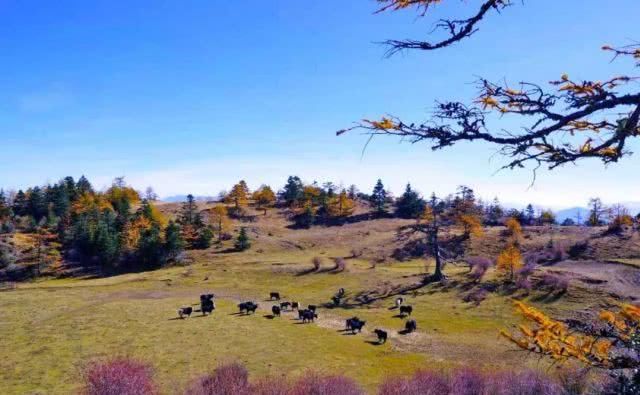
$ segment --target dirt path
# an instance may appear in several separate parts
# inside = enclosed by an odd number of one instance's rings
[[[607,263],[596,261],[563,261],[549,268],[550,270],[565,273],[571,278],[580,281],[588,287],[592,287],[601,291],[615,295],[621,298],[629,298],[633,300],[640,299],[640,269],[627,265],[616,263]]]

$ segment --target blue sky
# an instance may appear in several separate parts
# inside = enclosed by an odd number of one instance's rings
[[[461,17],[472,12],[475,1],[447,1],[428,19],[419,19],[414,12],[373,15],[377,5],[372,0],[168,1],[0,1],[0,187],[15,188],[55,181],[64,176],[86,174],[99,188],[121,174],[140,190],[151,184],[162,196],[187,193],[214,195],[242,177],[253,187],[265,182],[280,188],[288,174],[298,174],[304,179],[357,185],[368,191],[379,177],[398,194],[409,180],[424,194],[452,192],[459,183],[472,186],[480,196],[516,203],[536,202],[553,208],[584,204],[590,196],[599,195],[607,201],[640,200],[640,183],[633,181],[640,166],[640,153],[608,169],[595,162],[540,173],[534,188],[530,188],[531,170],[496,172],[502,162],[492,146],[467,144],[434,154],[426,145],[401,144],[393,139],[375,139],[361,158],[365,137],[357,134],[336,138],[334,132],[361,118],[375,118],[387,113],[418,121],[425,120],[435,100],[471,100],[474,96],[473,80],[480,75],[494,80],[547,82],[565,72],[575,78],[601,79],[621,73],[639,73],[623,60],[609,63],[610,57],[598,50],[602,44],[627,44],[640,38],[640,24],[614,22],[622,15],[640,15],[640,1],[620,0],[606,4],[596,0],[570,1],[544,0],[517,2],[500,16],[492,15],[471,40],[437,53],[412,52],[385,59],[384,48],[374,43],[389,38],[422,38],[435,19],[450,11]],[[640,152],[635,141],[630,148]]]

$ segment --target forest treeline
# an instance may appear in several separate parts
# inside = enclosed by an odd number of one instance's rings
[[[535,210],[531,203],[523,210],[503,208],[497,198],[487,202],[477,198],[472,188],[460,186],[456,192],[440,199],[433,193],[427,200],[409,184],[401,195],[394,198],[379,179],[369,193],[362,192],[354,184],[347,188],[341,188],[332,183],[304,183],[298,176],[290,176],[276,193],[270,186],[263,185],[251,192],[245,181],[240,181],[228,191],[220,194],[219,201],[223,203],[201,211],[194,197],[189,195],[175,218],[167,218],[156,206],[157,196],[150,187],[143,193],[126,184],[123,178],[116,178],[107,190],[97,191],[86,177],[82,176],[77,180],[69,176],[54,184],[7,192],[0,189],[0,233],[22,232],[53,237],[60,245],[66,259],[88,265],[98,266],[108,271],[151,269],[179,259],[184,249],[206,249],[213,243],[231,239],[230,219],[249,220],[253,218],[246,209],[250,206],[266,215],[267,211],[276,207],[285,209],[294,228],[307,228],[312,226],[341,224],[355,218],[368,219],[392,217],[423,220],[437,213],[439,225],[460,226],[467,236],[481,231],[482,227],[502,225],[509,219],[515,219],[523,226],[556,224],[555,214],[549,210]],[[640,216],[632,217],[623,206],[605,207],[598,198],[590,200],[590,215],[584,221],[567,219],[561,225],[583,224],[597,226],[609,223],[612,228],[635,225]],[[251,246],[247,231],[242,227],[234,245],[237,250],[245,250]],[[7,266],[11,261],[11,255],[3,250],[0,265]]]

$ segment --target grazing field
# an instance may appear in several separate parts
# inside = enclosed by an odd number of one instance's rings
[[[491,268],[480,282],[471,281],[463,259],[445,266],[446,282],[426,285],[421,282],[433,269],[433,262],[425,258],[391,259],[404,244],[397,239],[397,229],[410,222],[396,219],[369,220],[340,226],[314,227],[308,230],[290,229],[283,213],[272,212],[248,224],[253,247],[247,252],[233,252],[228,241],[205,250],[191,250],[185,264],[152,271],[106,277],[93,274],[63,278],[44,277],[38,281],[19,283],[0,292],[0,380],[4,394],[38,393],[63,394],[78,390],[82,366],[92,360],[125,354],[152,364],[163,393],[180,393],[189,381],[225,362],[242,362],[253,376],[297,377],[309,370],[350,375],[371,393],[387,375],[408,375],[420,368],[443,369],[465,366],[489,370],[534,368],[547,370],[548,363],[519,352],[498,335],[500,329],[514,329],[521,319],[513,310],[513,300],[527,300],[558,319],[592,317],[601,309],[616,305],[619,301],[637,298],[637,281],[639,272],[630,258],[636,250],[619,251],[613,256],[601,256],[601,250],[593,249],[586,260],[567,260],[539,267],[533,277],[543,276],[545,272],[560,273],[568,279],[570,288],[562,292],[501,289],[495,269]],[[552,238],[559,245],[573,243],[586,237],[601,243],[597,231],[572,228],[526,228],[522,248],[530,252],[542,251]],[[295,312],[284,312],[281,317],[271,317],[272,301],[267,300],[270,292],[278,291],[284,300],[319,305],[317,322],[303,325]],[[502,227],[487,228],[484,236],[468,245],[466,255],[496,256],[504,242]],[[418,332],[401,334],[407,317],[401,317],[393,302],[400,295],[414,308],[411,318],[417,320]],[[199,314],[199,294],[215,292],[217,308],[210,317]],[[355,316],[367,322],[361,335],[344,331],[346,319]],[[238,315],[237,303],[248,300],[256,301],[260,307],[254,315]],[[177,308],[192,305],[196,311],[189,319],[178,319]],[[373,332],[377,327],[390,333],[388,342],[379,346]],[[330,300],[340,287],[347,292],[339,307]],[[51,274],[67,274],[68,267],[55,265]],[[171,216],[171,204],[162,209]]]

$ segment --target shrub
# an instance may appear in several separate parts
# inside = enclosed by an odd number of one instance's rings
[[[469,303],[474,303],[477,307],[481,302],[485,300],[488,294],[487,290],[482,288],[478,288],[473,290],[463,297],[463,301]]]
[[[346,260],[340,257],[336,258],[335,259],[335,266],[334,271],[339,272],[343,272],[346,268]]]
[[[315,257],[313,258],[312,259],[312,263],[315,271],[319,271],[321,267],[322,263],[322,258],[320,257]]]
[[[489,258],[483,257],[471,257],[467,259],[467,264],[469,265],[471,272],[470,270],[469,276],[472,280],[476,281],[480,281],[485,274],[488,268],[492,266],[492,262]]]
[[[248,395],[251,393],[248,379],[248,372],[243,365],[236,363],[222,365],[215,369],[213,373],[202,376],[190,385],[186,392],[186,395]]]
[[[549,290],[551,292],[564,293],[568,290],[569,284],[569,280],[565,277],[561,275],[552,273],[544,273],[540,280],[538,284],[539,287]]]
[[[152,379],[152,369],[147,365],[141,362],[128,358],[115,358],[106,361],[89,363],[84,369],[82,374],[84,385],[81,393],[88,395],[141,395],[156,394],[156,389]]]
[[[562,389],[554,382],[548,378],[534,372],[527,371],[518,373],[512,372],[504,372],[495,374],[487,380],[485,391],[486,394],[507,395],[564,395]]]
[[[576,259],[583,258],[586,253],[587,253],[589,246],[588,241],[582,241],[584,242],[579,242],[574,244],[570,247],[568,251],[568,255],[573,259]]]
[[[293,384],[290,395],[363,395],[364,393],[360,387],[352,379],[339,375],[335,375],[323,376],[313,372],[304,375]]]
[[[515,284],[518,289],[520,289],[524,290],[528,292],[532,290],[532,284],[528,277],[518,277]]]

